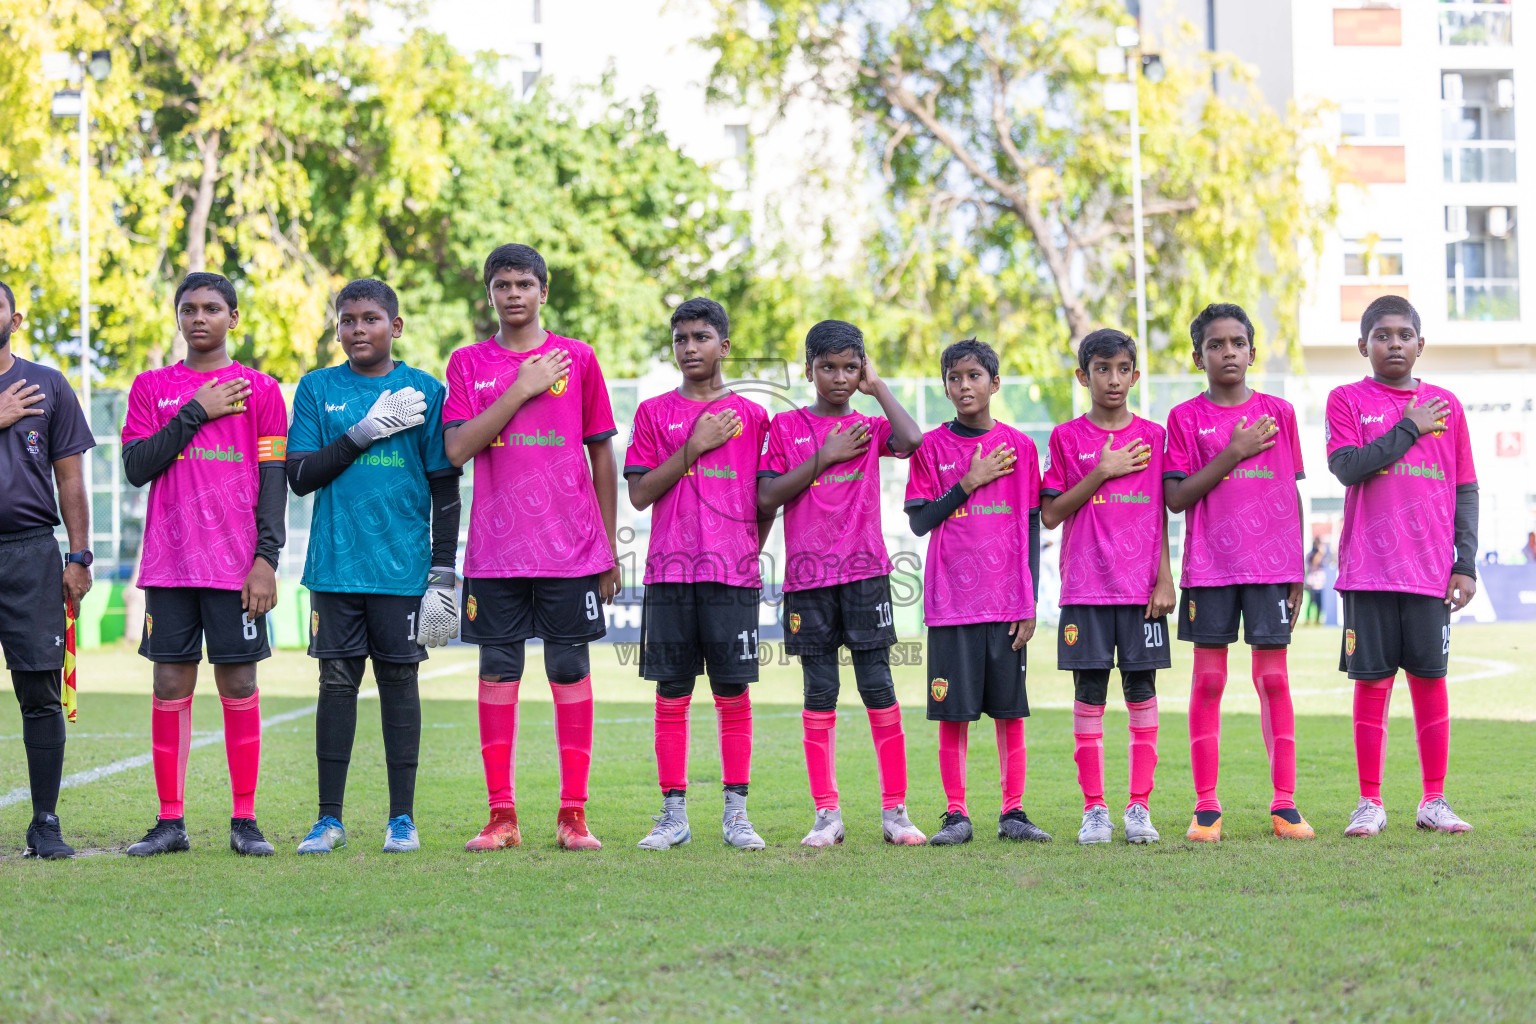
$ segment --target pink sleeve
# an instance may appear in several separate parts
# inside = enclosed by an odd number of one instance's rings
[[[1302,479],[1305,474],[1304,461],[1299,434],[1299,428],[1296,417],[1294,407],[1287,402],[1283,408],[1283,417],[1282,430],[1288,432],[1291,447],[1296,479]]]
[[[911,457],[909,475],[905,491],[904,501],[932,501],[941,496],[938,480],[933,466],[930,445],[921,445]]]
[[[1038,453],[1035,443],[1028,435],[1020,434],[1020,443],[1026,453],[1026,457],[1019,460],[1021,464],[1015,471],[1026,473],[1025,483],[1028,507],[1030,509],[1038,508],[1041,503],[1040,489],[1041,481]]]
[[[640,404],[636,411],[631,428],[631,434],[623,465],[626,475],[632,468],[647,471],[655,469],[664,459],[659,455],[653,423],[654,418],[651,412],[654,402],[647,401]]]
[[[759,470],[782,475],[788,472],[787,455],[784,439],[784,425],[786,413],[782,413],[773,418],[768,428],[760,462]]]
[[[1191,415],[1182,407],[1176,407],[1169,415],[1165,436],[1164,472],[1179,472],[1189,476],[1200,468],[1192,465],[1191,455],[1186,418]]]
[[[154,420],[155,399],[151,393],[152,387],[148,373],[142,373],[136,376],[131,386],[122,437],[124,443],[149,437],[157,429]]]
[[[1456,485],[1477,483],[1474,461],[1470,441],[1470,431],[1464,410],[1453,396],[1452,401],[1456,410],[1457,428],[1456,448],[1457,468]]]
[[[750,419],[748,428],[755,445],[754,451],[758,462],[753,467],[753,474],[765,465],[764,458],[769,430],[769,417],[766,411],[754,402],[751,405]]]
[[[464,372],[463,349],[454,351],[450,356],[445,374],[448,392],[443,404],[442,419],[445,424],[461,423],[473,418],[475,414],[471,403]]]
[[[1065,460],[1062,442],[1062,425],[1053,429],[1048,442],[1047,458],[1040,489],[1063,493],[1070,488],[1065,479]]]
[[[288,425],[286,409],[279,386],[269,378],[265,378],[253,391],[252,406],[256,418],[257,438],[257,459],[260,464],[284,462],[286,457],[286,442]]]
[[[582,436],[585,444],[613,435],[616,431],[610,399],[602,371],[594,352],[588,347],[583,353],[584,362],[582,405]]]
[[[1348,447],[1355,448],[1361,447],[1362,443],[1359,435],[1358,424],[1342,388],[1337,388],[1330,392],[1326,403],[1325,426],[1326,451],[1329,456],[1337,450]]]

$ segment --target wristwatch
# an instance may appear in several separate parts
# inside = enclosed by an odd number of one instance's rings
[[[89,548],[76,552],[71,552],[66,555],[66,563],[76,563],[88,568],[93,564],[94,558],[93,553]]]

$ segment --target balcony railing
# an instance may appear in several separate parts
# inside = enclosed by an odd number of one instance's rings
[[[1452,183],[1511,183],[1516,181],[1516,148],[1514,140],[1473,140],[1445,144],[1443,152],[1444,181]]]
[[[1518,278],[1465,278],[1447,281],[1448,313],[1451,320],[1511,321],[1520,319]]]
[[[1462,2],[1458,3],[1441,3],[1440,8],[1440,45],[1455,46],[1507,46],[1512,44],[1511,4]]]

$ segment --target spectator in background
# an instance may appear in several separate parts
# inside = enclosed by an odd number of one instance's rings
[[[1528,534],[1528,539],[1523,551],[1524,558],[1527,563],[1536,563],[1536,531],[1533,531]]]
[[[1321,624],[1323,591],[1326,585],[1327,550],[1324,546],[1320,537],[1314,537],[1306,562],[1305,586],[1308,597],[1308,605],[1305,620],[1308,624]]]

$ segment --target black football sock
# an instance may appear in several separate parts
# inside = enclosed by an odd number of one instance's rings
[[[30,793],[35,817],[55,813],[62,774],[66,737],[64,716],[60,702],[61,671],[18,671],[12,673],[13,683],[22,711],[22,736],[27,758]]]
[[[414,815],[414,791],[418,764],[421,728],[421,715],[417,664],[380,663],[376,659],[374,667],[381,703],[381,721],[387,773],[390,805],[389,816]]]
[[[365,662],[363,657],[337,659],[321,659],[319,692],[316,715],[316,751],[318,770],[319,817],[330,816],[342,821],[344,797],[356,725],[357,697]]]

